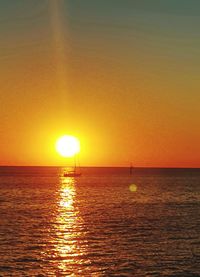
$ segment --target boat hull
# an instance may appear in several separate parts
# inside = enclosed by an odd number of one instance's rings
[[[81,173],[64,173],[64,175],[62,176],[67,177],[80,177],[81,175]]]

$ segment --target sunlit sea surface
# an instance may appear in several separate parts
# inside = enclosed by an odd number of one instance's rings
[[[52,167],[0,167],[0,276],[126,276],[200,276],[200,170],[188,169],[180,170],[134,169],[131,176],[127,168],[84,168],[82,177],[76,178],[62,177],[63,169]]]

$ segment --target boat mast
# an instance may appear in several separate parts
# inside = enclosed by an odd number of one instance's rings
[[[74,156],[74,172],[76,172],[76,153]]]
[[[132,162],[130,165],[129,171],[130,169],[130,175],[132,175],[133,167]]]

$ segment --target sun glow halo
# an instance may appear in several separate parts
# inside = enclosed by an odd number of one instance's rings
[[[80,144],[79,140],[75,137],[74,136],[64,135],[57,140],[56,145],[56,149],[59,154],[64,157],[71,157],[80,152]]]

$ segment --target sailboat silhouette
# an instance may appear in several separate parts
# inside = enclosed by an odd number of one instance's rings
[[[65,172],[64,172],[63,176],[66,177],[79,177],[83,174],[80,172],[80,164],[77,168],[77,163],[76,154],[74,157],[74,163],[73,170]]]

